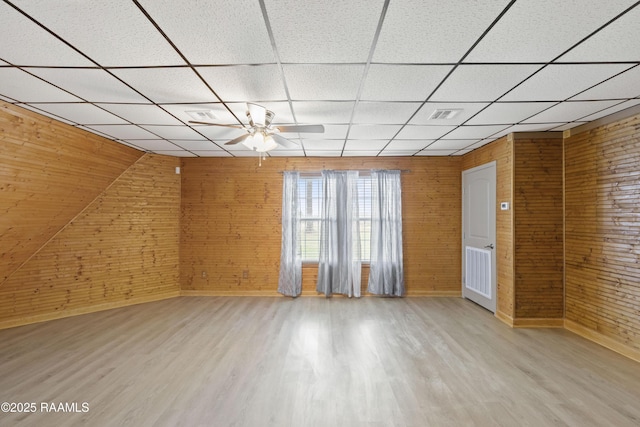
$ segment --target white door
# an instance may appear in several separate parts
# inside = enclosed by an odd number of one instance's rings
[[[463,195],[462,281],[463,297],[470,299],[494,313],[496,309],[496,259],[495,255],[496,235],[496,162],[492,162],[462,172]]]

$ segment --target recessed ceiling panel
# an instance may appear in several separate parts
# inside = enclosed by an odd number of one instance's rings
[[[286,80],[292,100],[355,100],[364,69],[364,65],[283,65]]]
[[[572,98],[572,100],[587,100],[610,99],[626,99],[635,97],[640,95],[640,65],[629,70],[586,91],[579,94]]]
[[[534,65],[460,65],[435,93],[429,101],[463,102],[476,101],[487,102],[494,101],[541,67]]]
[[[152,125],[179,125],[182,123],[160,108],[154,105],[130,104],[97,104],[102,108],[111,112],[116,115],[133,123]]]
[[[355,112],[354,123],[363,124],[405,124],[421,105],[420,103],[408,102],[376,102],[360,101]]]
[[[512,103],[494,103],[469,120],[466,124],[471,125],[500,124],[515,124],[554,105],[554,102],[541,102],[519,103],[514,102]]]
[[[222,150],[219,146],[212,142],[207,140],[197,140],[199,141],[191,140],[171,140],[172,143],[186,150],[195,151]]]
[[[59,66],[63,65],[70,66],[93,66],[93,63],[53,36],[45,30],[5,3],[1,3],[0,8],[0,26],[2,33],[2,43],[0,43],[0,57],[15,65],[38,65]]]
[[[37,104],[37,108],[41,109],[55,115],[63,118],[71,122],[79,124],[126,124],[126,121],[118,117],[91,104],[81,103],[58,103],[56,104]]]
[[[458,125],[463,123],[479,111],[486,107],[490,103],[445,103],[429,102],[424,104],[418,113],[412,119],[410,123],[417,125]],[[437,110],[460,110],[455,116],[450,119],[430,119],[431,115]]]
[[[242,66],[211,67],[200,67],[196,69],[203,76],[210,86],[224,102],[271,101],[286,100],[287,98],[280,72],[276,65]]]
[[[455,126],[429,126],[407,125],[399,133],[396,138],[399,139],[415,139],[424,140],[437,139],[448,133],[457,127]]]
[[[638,37],[638,28],[640,21],[640,7],[636,7],[564,55],[558,61],[583,61],[587,62],[596,61],[638,61],[640,49],[640,37]],[[609,7],[609,2],[603,2],[603,6]]]
[[[634,99],[624,102],[620,103],[606,109],[600,111],[591,115],[583,117],[579,120],[584,121],[592,121],[618,112],[623,110],[640,104],[640,99]]]
[[[16,68],[0,68],[0,94],[24,102],[77,102],[81,101],[80,99]]]
[[[214,116],[214,118],[206,121],[219,124],[240,124],[233,116],[221,103],[195,103],[193,104],[162,104],[161,108],[167,111],[182,121],[186,123],[195,119],[186,112],[190,111],[204,111]],[[242,119],[244,117],[238,117]]]
[[[341,150],[321,150],[309,149],[305,149],[307,156],[312,157],[340,157],[342,152]]]
[[[376,153],[383,149],[389,142],[389,139],[377,140],[354,140],[350,139],[346,141],[345,150],[354,151],[375,151]]]
[[[320,150],[342,150],[344,145],[344,140],[333,140],[329,139],[319,140],[315,140],[307,139],[303,138],[302,142],[303,141],[305,149]]]
[[[366,62],[372,45],[383,4],[383,0],[370,0],[365,3],[339,0],[310,1],[288,0],[267,0],[266,7],[281,62],[315,63]]]
[[[76,95],[90,102],[147,102],[147,100],[143,97],[104,70],[96,69],[71,69],[29,68],[28,71],[51,83]]]
[[[180,150],[181,148],[170,142],[162,139],[150,139],[148,140],[143,140],[123,141],[125,142],[129,142],[133,144],[142,149],[150,151],[165,150]]]
[[[140,127],[133,125],[93,125],[85,127],[88,129],[92,129],[116,139],[128,140],[147,139],[158,139],[158,136],[151,133]]]
[[[362,100],[385,101],[424,101],[437,86],[452,68],[451,66],[435,66],[401,65],[372,64],[367,74],[361,98]]]
[[[560,124],[556,123],[543,123],[541,124],[520,124],[509,127],[493,135],[492,134],[492,138],[499,138],[508,135],[512,133],[525,132],[541,132],[552,131]]]
[[[414,152],[423,149],[433,143],[433,140],[407,140],[395,139],[389,143],[385,150],[399,151],[406,150],[413,150]]]
[[[541,101],[561,101],[571,97],[582,91],[603,81],[629,68],[629,64],[589,64],[567,65],[550,65],[543,69],[500,99],[504,101],[518,101],[522,100]]]
[[[445,139],[437,140],[427,147],[428,150],[456,150],[463,149],[472,145],[478,142],[478,139],[471,139],[457,140],[453,139],[449,140]]]
[[[178,126],[156,125],[143,125],[142,127],[147,130],[163,138],[170,139],[204,139],[204,137],[199,134],[189,127],[185,126]]]
[[[401,129],[402,125],[352,125],[349,132],[349,139],[390,139]]]
[[[192,64],[242,64],[276,62],[263,17],[259,2],[250,0],[217,1],[213,2],[201,1],[145,0],[139,2]]]
[[[296,118],[299,123],[312,124],[349,124],[355,102],[351,101],[293,101],[293,107]]]
[[[467,51],[489,26],[509,2],[505,0],[487,0],[480,2],[467,2],[463,5],[455,1],[447,2],[437,2],[418,0],[395,0],[390,3],[373,58],[373,62],[402,63],[431,63],[438,62],[454,63],[460,60]]]
[[[392,157],[403,157],[415,155],[418,150],[388,150],[386,149],[379,153],[379,156]]]
[[[598,112],[619,103],[620,101],[588,101],[581,102],[577,101],[575,102],[567,102],[559,104],[524,121],[523,123],[543,123],[566,122],[574,121]]]
[[[429,148],[426,149],[415,154],[417,156],[448,156],[455,155],[457,154],[457,150],[433,150]]]
[[[304,133],[300,134],[305,140],[332,139],[339,139],[344,140],[346,136],[349,125],[325,125],[324,128],[325,129],[324,133]]]
[[[631,0],[605,1],[593,0],[583,1],[534,0],[536,1],[517,1],[480,42],[465,60],[465,62],[549,62],[578,42],[633,3]],[[545,24],[541,31],[541,23]]]
[[[172,156],[179,157],[197,157],[197,155],[193,153],[184,150],[180,151],[160,150],[156,150],[158,151],[152,151],[156,154]]]
[[[345,150],[341,153],[343,157],[362,157],[360,156],[374,157],[378,155],[379,151],[380,150],[366,151],[365,150],[359,151],[358,150],[354,151]]]
[[[155,102],[160,103],[186,103],[201,102],[208,103],[220,101],[215,96],[190,68],[155,68],[133,69],[116,69],[111,71],[116,75],[150,99]]]
[[[208,138],[217,142],[221,140],[230,140],[243,135],[247,133],[247,132],[241,129],[237,129],[225,127],[217,126],[195,125],[190,125],[194,130]]]
[[[507,126],[503,125],[496,125],[474,126],[468,126],[464,125],[457,128],[447,135],[446,137],[452,139],[482,139],[490,136],[502,130]]]
[[[139,9],[131,1],[86,1],[14,0],[16,4],[31,16],[102,66],[171,65],[180,65],[184,63],[176,52]]]

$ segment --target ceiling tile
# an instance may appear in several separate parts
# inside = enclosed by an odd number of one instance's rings
[[[207,87],[190,68],[155,68],[133,69],[115,69],[111,71],[130,85],[153,101],[159,103],[190,103],[197,102],[210,103],[219,101]]]
[[[200,157],[230,157],[233,156],[229,153],[225,151],[221,150],[203,150],[201,151],[191,151],[195,154]]]
[[[567,65],[549,65],[500,99],[504,101],[519,101],[523,100],[536,101],[561,101],[571,97],[578,93],[595,85],[628,68],[629,64],[587,64]]]
[[[216,1],[209,8],[207,2],[163,0],[141,0],[144,8],[192,64],[241,64],[275,62],[275,59],[263,17],[259,2],[250,0]]]
[[[626,99],[640,95],[640,65],[635,67],[592,88],[573,97],[572,100],[587,100],[610,99]]]
[[[351,101],[294,101],[292,104],[298,123],[313,124],[347,124],[351,121],[351,116],[355,102]]]
[[[193,151],[200,151],[223,150],[219,146],[212,142],[207,140],[171,140],[172,143],[186,150]]]
[[[544,123],[542,124],[519,124],[512,126],[508,127],[501,131],[491,136],[494,138],[499,138],[508,135],[512,133],[527,132],[541,132],[550,131],[556,128],[560,123]]]
[[[204,136],[209,139],[217,141],[224,140],[230,140],[235,138],[241,136],[247,132],[241,129],[237,129],[225,127],[216,126],[196,125],[191,125],[191,128]]]
[[[489,105],[489,103],[447,103],[429,102],[424,104],[418,113],[413,118],[410,123],[417,125],[459,125],[463,123],[479,111]],[[445,110],[447,109],[456,109],[461,110],[456,116],[451,119],[428,119],[436,110]]]
[[[340,157],[342,153],[342,151],[322,150],[312,150],[306,149],[305,151],[307,156],[312,157]]]
[[[277,65],[263,65],[257,66],[238,65],[234,66],[214,67],[198,67],[197,70],[223,102],[256,102],[286,100],[287,98],[280,72]]]
[[[41,109],[39,107],[40,104],[28,105],[30,104],[22,104],[18,103],[19,106],[34,112],[53,119],[60,122],[72,125],[78,124],[74,121],[65,119],[59,116]]]
[[[81,101],[80,99],[18,69],[14,68],[0,68],[0,94],[26,103],[31,102],[77,102]]]
[[[272,111],[275,115],[272,122],[274,125],[281,124],[291,124],[294,122],[289,103],[285,101],[275,102],[270,101],[266,102],[259,102],[259,104],[268,110]],[[241,103],[227,103],[228,106],[233,112],[244,124],[248,124],[248,120],[246,115],[247,109],[246,101]]]
[[[619,103],[619,101],[577,101],[575,102],[567,102],[559,104],[532,117],[524,121],[523,123],[539,123],[568,122],[578,120],[584,117],[598,112]]]
[[[346,137],[347,131],[349,127],[348,125],[324,125],[325,131],[324,133],[307,133],[301,134],[306,139],[339,139],[344,140]]]
[[[104,2],[29,0],[14,0],[16,4],[26,12],[82,52],[103,66],[168,65],[179,65],[184,63],[176,52],[133,2],[120,0]]]
[[[140,95],[107,72],[99,69],[59,69],[37,68],[29,68],[28,71],[53,84],[72,93],[85,100],[91,102],[145,102],[146,100]]]
[[[550,131],[562,131],[574,128],[575,127],[576,127],[588,122],[580,121],[575,122],[565,123],[557,127],[555,127]]]
[[[465,62],[549,62],[591,33],[605,22],[614,17],[633,2],[629,0],[617,1],[573,1],[537,0],[533,1],[517,1],[480,42],[465,60]],[[545,24],[541,31],[541,23]]]
[[[460,65],[434,94],[430,101],[462,102],[477,101],[491,102],[497,99],[541,67],[536,65]]]
[[[187,111],[209,111],[216,117],[210,121],[217,124],[240,124],[224,106],[222,103],[193,103],[191,104],[162,104],[161,107],[185,123],[187,123],[195,119],[188,114]],[[244,119],[244,111],[242,117],[238,116],[239,119]]]
[[[378,155],[379,151],[380,150],[368,151],[361,150],[353,151],[348,151],[346,150],[342,152],[342,156],[345,157],[374,157]]]
[[[92,125],[85,128],[95,130],[116,139],[128,140],[143,139],[157,139],[157,136],[135,125]]]
[[[482,139],[490,136],[502,130],[507,126],[503,125],[496,125],[474,126],[468,126],[464,125],[457,128],[450,133],[446,135],[447,138],[452,139]]]
[[[283,65],[284,72],[290,95],[292,100],[353,100],[356,98],[361,78],[364,71],[364,65],[322,65]]]
[[[28,65],[39,66],[43,65],[54,66],[90,66],[94,64],[53,36],[45,30],[5,3],[0,3],[0,27],[2,31],[2,42],[0,46],[0,57],[15,65]]]
[[[349,139],[389,139],[396,135],[397,132],[401,129],[402,125],[352,125],[349,132]]]
[[[304,151],[302,149],[298,150],[286,150],[276,149],[269,152],[269,155],[273,157],[304,157],[305,155]]]
[[[61,103],[57,104],[37,104],[38,108],[72,122],[80,124],[126,124],[127,122],[116,116],[91,104],[81,103]]]
[[[588,116],[581,117],[581,121],[590,121],[598,119],[605,116],[610,115],[623,110],[640,104],[640,99],[634,99],[632,100],[626,101],[613,106]]]
[[[424,101],[450,71],[452,66],[403,65],[371,64],[367,74],[361,98],[362,100],[385,101]]]
[[[478,142],[478,139],[472,139],[448,140],[442,139],[437,141],[436,141],[427,147],[428,150],[456,150],[463,149],[472,145]]]
[[[520,103],[512,102],[514,103],[496,103],[492,104],[487,108],[469,120],[466,124],[471,125],[500,124],[515,124],[554,105],[556,102],[542,102]]]
[[[354,140],[348,139],[345,146],[345,151],[375,151],[376,153],[383,149],[389,142],[389,139],[377,140]]]
[[[437,150],[427,149],[414,154],[417,156],[450,156],[455,154],[459,151],[457,150]]]
[[[423,149],[433,143],[433,140],[406,140],[396,139],[391,141],[385,150],[398,151],[409,150],[409,151],[413,150],[415,152],[419,150]]]
[[[147,140],[142,140],[122,141],[124,142],[133,144],[140,148],[148,151],[167,150],[176,151],[182,149],[171,142],[161,139],[149,139]]]
[[[397,157],[411,156],[415,154],[419,151],[417,150],[388,150],[386,149],[379,153],[379,156],[399,156]]]
[[[411,63],[457,62],[490,25],[508,3],[508,0],[486,0],[480,3],[476,2],[465,4],[463,8],[456,2],[432,2],[416,0],[395,0],[390,3],[373,58],[374,62]]]
[[[376,102],[360,101],[356,109],[353,122],[361,124],[405,124],[421,105],[420,103],[406,102]]]
[[[415,139],[424,140],[437,139],[448,133],[457,127],[455,126],[430,126],[406,125],[395,138],[400,139]]]
[[[143,125],[142,127],[147,130],[163,138],[170,139],[198,139],[200,138],[205,139],[202,136],[189,127],[185,126],[156,125]]]
[[[303,139],[303,143],[306,150],[342,150],[344,146],[344,140],[331,140],[327,139],[321,140],[315,140]]]
[[[269,0],[265,3],[281,62],[315,63],[366,62],[371,48],[383,3],[383,0],[367,1],[366,6],[360,2],[347,2],[340,0],[326,0],[314,2],[302,2],[298,0]]]
[[[182,123],[162,109],[154,105],[130,104],[96,104],[104,109],[109,111],[118,116],[133,123],[153,125],[179,125]]]
[[[154,151],[155,154],[165,155],[179,157],[197,157],[196,154],[191,153],[183,150],[179,151],[161,150],[157,150],[159,151]]]
[[[640,21],[640,7],[636,6],[634,9],[628,12],[620,18],[597,33],[560,58],[559,61],[583,61],[587,62],[598,61],[638,61],[638,52],[640,52],[640,37],[638,37],[638,24]],[[609,7],[609,2],[604,2],[603,6]],[[607,21],[603,18],[602,22],[603,24]],[[634,3],[630,1],[627,3]]]

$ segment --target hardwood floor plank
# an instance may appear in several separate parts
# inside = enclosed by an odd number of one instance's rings
[[[354,299],[340,298],[182,297],[19,327],[0,331],[0,401],[38,403],[89,402],[88,413],[0,413],[0,425],[35,426],[45,425],[140,426],[353,426],[384,427],[486,425],[509,426],[597,426],[601,425],[634,426],[640,422],[640,364],[562,329],[510,329],[476,304],[457,298]]]

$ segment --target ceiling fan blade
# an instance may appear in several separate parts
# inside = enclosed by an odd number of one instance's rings
[[[299,145],[293,141],[276,134],[271,134],[272,137],[276,143],[286,148],[299,148]]]
[[[246,134],[241,136],[227,142],[223,145],[234,145],[239,143],[243,141],[251,135],[248,133]]]
[[[235,125],[217,124],[208,122],[194,121],[189,121],[190,124],[196,124],[213,126],[230,127],[232,128],[245,129],[245,127],[241,125]]]
[[[290,126],[277,126],[276,129],[283,133],[299,132],[302,133],[324,133],[324,125],[292,125]]]
[[[260,105],[249,103],[247,103],[248,114],[256,125],[264,127],[266,119],[266,109]]]

